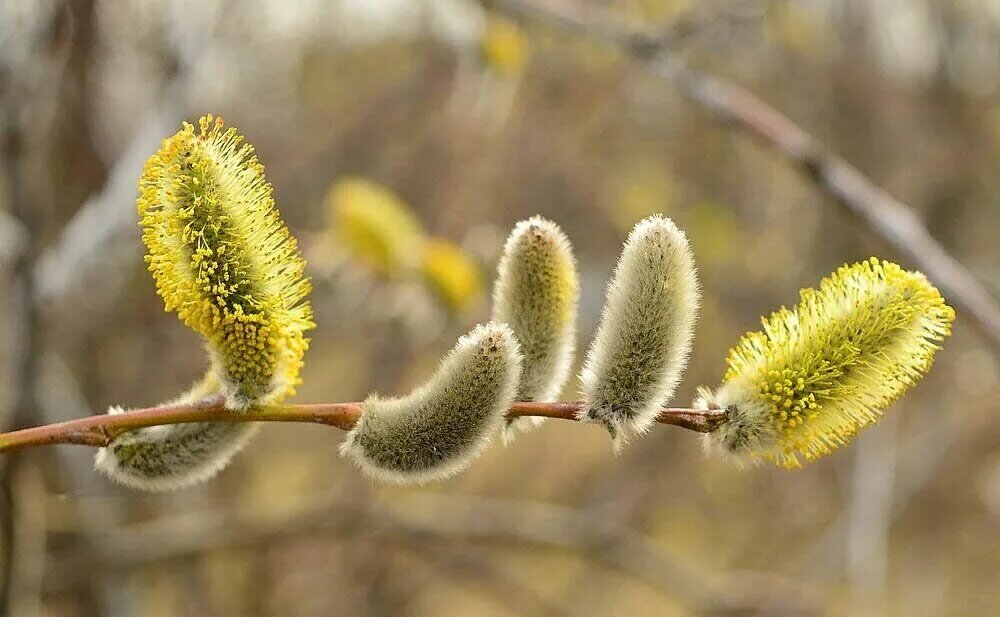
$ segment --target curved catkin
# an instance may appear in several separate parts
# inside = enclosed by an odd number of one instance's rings
[[[257,404],[275,403],[294,391],[307,343],[304,332],[313,327],[310,306],[305,299],[310,289],[297,247],[274,207],[272,189],[253,150],[233,128],[223,131],[223,120],[207,116],[200,119],[198,132],[187,122],[147,162],[139,184],[138,208],[148,264],[166,307],[205,338],[212,366],[204,379],[174,403],[190,403],[211,395],[224,394],[226,408],[238,412]],[[120,484],[143,490],[160,491],[185,487],[215,476],[256,432],[250,423],[194,423],[146,428],[124,433],[96,454],[95,467]],[[121,408],[112,408],[109,413],[121,413]]]
[[[577,272],[570,242],[556,224],[537,216],[517,224],[507,240],[498,269],[498,276],[493,293],[494,302],[493,319],[509,325],[520,344],[523,360],[523,369],[517,399],[525,401],[549,401],[558,396],[569,374],[574,354],[579,285]],[[514,429],[525,430],[542,422],[543,418],[523,417],[505,422],[504,438],[510,440]]]
[[[584,405],[578,420],[603,424],[610,432],[618,449],[632,435],[643,433],[654,423],[659,410],[673,394],[685,367],[691,346],[700,295],[693,260],[686,237],[668,218],[656,215],[639,222],[629,235],[608,288],[606,302],[598,330],[590,349],[581,376]]]
[[[763,330],[746,334],[729,354],[724,382],[716,391],[700,389],[696,407],[727,409],[728,421],[705,438],[709,449],[734,456],[739,464],[770,460],[787,468],[800,466],[800,454],[808,462],[849,441],[857,432],[876,421],[883,411],[929,370],[939,343],[949,335],[954,312],[922,274],[905,270],[893,263],[872,258],[867,261],[843,266],[820,283],[819,288],[802,290],[800,303],[791,310],[783,308],[762,320]]]
[[[256,423],[191,423],[151,427],[128,432],[116,437],[110,445],[99,450],[95,458],[95,468],[115,482],[134,489],[156,492],[179,489],[208,480],[228,465],[232,458],[245,446],[256,431]],[[191,403],[220,392],[221,384],[210,374],[188,392],[170,404]],[[109,409],[110,414],[122,413],[120,406]]]
[[[164,142],[160,150],[149,159],[139,182],[140,194],[138,205],[143,240],[148,249],[147,261],[167,311],[176,311],[183,321],[206,338],[214,371],[223,388],[229,409],[240,410],[255,404],[274,403],[294,391],[307,343],[305,332],[314,326],[306,297],[310,289],[296,242],[280,219],[272,197],[272,190],[253,148],[232,128],[223,131],[223,120],[207,116],[200,119],[198,132],[190,123]]]
[[[521,359],[517,341],[510,329],[502,324],[490,323],[478,327],[460,339],[430,380],[410,394],[401,398],[383,399],[373,396],[366,401],[363,414],[340,448],[342,456],[352,460],[367,475],[378,480],[394,483],[422,483],[451,476],[465,469],[487,444],[493,433],[502,423],[504,414],[514,400],[521,372]]]

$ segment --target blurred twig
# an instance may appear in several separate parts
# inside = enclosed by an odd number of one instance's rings
[[[893,414],[883,420],[878,430],[868,433],[861,438],[856,451],[848,531],[846,539],[847,558],[847,572],[853,598],[853,610],[856,615],[884,615],[889,551],[889,534],[891,530],[897,455],[896,439],[898,416]]]
[[[459,550],[453,547],[431,547],[417,536],[402,544],[405,548],[429,557],[433,566],[439,571],[457,582],[468,586],[482,589],[483,594],[492,597],[497,604],[507,607],[516,615],[532,615],[542,617],[569,617],[572,613],[556,602],[547,598],[535,589],[525,584],[502,568],[497,566],[490,560],[474,556],[464,549]]]
[[[441,539],[495,542],[508,547],[511,542],[563,550],[640,581],[702,614],[732,614],[745,613],[815,615],[825,614],[820,603],[804,585],[771,574],[752,572],[714,572],[691,563],[684,557],[672,553],[647,537],[627,527],[565,507],[542,503],[458,495],[420,494],[406,496],[400,506],[379,506],[370,500],[348,500],[337,494],[325,498],[294,516],[278,520],[256,520],[253,512],[225,510],[187,513],[118,530],[104,538],[100,564],[88,563],[70,555],[54,561],[48,582],[56,588],[94,567],[130,569],[141,565],[222,547],[243,546],[325,530],[355,534],[361,529],[418,541]]]
[[[14,368],[12,413],[1,421],[7,430],[29,426],[35,419],[35,385],[38,357],[38,316],[34,306],[35,282],[33,267],[36,256],[33,234],[37,232],[37,204],[30,203],[24,184],[24,160],[25,120],[22,106],[24,95],[10,79],[3,90],[4,111],[2,132],[0,136],[0,162],[2,173],[7,179],[7,200],[12,215],[19,222],[24,242],[13,263],[11,315],[11,330],[16,333],[16,345],[13,356]],[[0,463],[0,614],[10,614],[13,602],[14,562],[18,537],[18,508],[14,500],[12,485],[19,472],[21,460],[17,457],[8,457]]]
[[[135,223],[136,178],[140,176],[145,159],[156,149],[164,135],[168,135],[184,116],[181,92],[185,83],[184,76],[177,76],[163,88],[159,106],[149,112],[134,136],[110,171],[105,186],[86,201],[67,223],[52,246],[40,255],[34,272],[39,284],[37,301],[44,303],[56,303],[81,290],[86,290],[88,297],[111,301],[127,275],[122,264],[139,263],[138,243],[130,241]]]
[[[188,100],[196,90],[194,75],[196,58],[207,55],[205,47],[213,44],[210,38],[196,44],[175,42],[165,60],[177,63],[173,73],[162,85],[156,98],[157,104],[149,110],[109,171],[103,187],[86,199],[60,231],[55,241],[38,257],[34,273],[39,283],[36,302],[46,305],[65,304],[67,299],[75,296],[105,305],[90,308],[91,312],[99,313],[116,298],[127,277],[129,265],[139,263],[139,245],[132,233],[135,223],[136,181],[149,154],[155,151],[164,137],[177,127],[186,114]],[[191,26],[182,20],[183,12],[178,11],[177,18],[169,21],[168,30],[176,37],[178,32],[188,32]],[[76,302],[74,306],[77,321],[82,303]]]
[[[43,355],[39,385],[38,400],[41,416],[48,420],[80,417],[89,413],[89,407],[74,374],[58,354],[52,351]],[[113,499],[85,499],[68,500],[67,505],[71,506],[75,525],[75,547],[82,553],[93,555],[100,554],[100,540],[103,534],[122,523],[124,502]],[[119,617],[135,614],[130,605],[132,588],[98,571],[80,581],[78,590],[73,594],[75,603],[81,607],[87,607],[81,615],[99,615],[103,617]],[[62,492],[73,495],[93,494],[100,479],[92,470],[92,453],[74,449],[56,449],[57,475],[55,486]]]
[[[610,14],[592,7],[568,6],[563,3],[522,0],[483,0],[484,4],[500,12],[546,25],[615,47],[639,62],[653,75],[680,87],[689,98],[719,121],[750,134],[775,150],[796,167],[820,189],[923,271],[961,311],[973,318],[989,338],[996,350],[1000,350],[1000,303],[983,284],[932,237],[912,209],[889,194],[772,106],[744,88],[691,67],[671,52],[669,37],[648,35],[625,26]]]
[[[82,155],[67,148],[60,138],[60,121],[72,124],[85,115],[87,74],[95,30],[95,3],[91,0],[67,0],[55,2],[36,30],[22,42],[24,57],[32,59],[17,72],[0,76],[0,89],[4,104],[1,157],[7,184],[10,211],[18,223],[19,245],[14,256],[11,316],[17,343],[14,354],[14,392],[13,413],[3,421],[8,430],[26,427],[41,421],[38,398],[44,327],[38,311],[40,246],[45,234],[43,212],[52,208],[55,193],[48,193],[38,185],[59,184],[69,179],[59,171],[73,167],[61,165]],[[0,610],[2,614],[33,615],[40,613],[38,601],[40,577],[46,554],[46,511],[43,507],[46,479],[39,469],[46,459],[7,457],[0,464],[0,492],[3,496],[0,518],[2,574],[0,581]],[[28,163],[30,152],[43,153],[46,163],[41,169]]]
[[[0,264],[6,261],[16,259],[24,249],[26,240],[24,228],[20,221],[3,210],[0,210]]]
[[[12,492],[17,495],[11,514],[15,523],[11,555],[11,563],[17,566],[11,569],[6,614],[18,617],[37,617],[42,615],[41,592],[47,555],[47,516],[45,510],[46,487],[41,469],[36,465],[18,464],[10,481]]]
[[[98,415],[0,434],[0,452],[11,452],[28,447],[58,444],[71,444],[101,447],[108,446],[115,437],[130,430],[160,425],[197,422],[298,422],[322,424],[346,430],[352,429],[364,411],[364,402],[287,405],[254,408],[237,415],[226,409],[224,397],[215,396],[191,404],[167,405],[115,414]],[[725,410],[713,409],[664,408],[657,419],[659,423],[671,425],[702,433],[713,431],[725,418]],[[582,401],[567,402],[514,402],[507,414],[508,418],[531,416],[577,421],[577,415],[583,407]]]
[[[570,508],[549,504],[505,499],[421,494],[408,496],[405,509],[400,508],[400,519],[412,532],[449,537],[496,541],[502,543],[514,541],[564,549],[624,574],[674,598],[700,615],[754,613],[773,614],[817,615],[824,613],[820,604],[805,587],[776,575],[750,571],[714,572],[697,565],[680,555],[674,554],[647,537],[626,526]]]

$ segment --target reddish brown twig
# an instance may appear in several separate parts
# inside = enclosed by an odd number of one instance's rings
[[[28,447],[58,444],[71,444],[101,447],[108,445],[114,437],[130,430],[159,425],[198,422],[301,422],[322,424],[346,430],[351,429],[363,412],[363,402],[286,405],[256,408],[240,413],[225,410],[222,397],[212,397],[195,403],[180,405],[169,405],[129,411],[114,415],[99,415],[0,434],[0,452],[8,452]],[[682,408],[663,408],[657,422],[704,433],[714,430],[726,418],[723,410],[702,410]],[[575,421],[582,402],[515,402],[506,415],[510,418],[529,416],[563,419]]]

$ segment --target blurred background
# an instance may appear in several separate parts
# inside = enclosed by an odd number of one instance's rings
[[[207,365],[198,338],[164,309],[144,266],[134,207],[143,162],[183,121],[219,114],[257,146],[283,216],[308,258],[317,320],[297,402],[332,402],[405,392],[426,378],[457,337],[489,315],[489,291],[503,238],[516,221],[538,213],[559,222],[575,244],[582,280],[579,350],[589,343],[622,239],[639,218],[661,211],[688,231],[705,296],[692,361],[675,403],[687,405],[696,387],[720,382],[727,350],[747,329],[841,264],[874,255],[914,266],[778,155],[713,119],[671,87],[604,46],[464,0],[182,0],[6,0],[0,4],[0,93],[3,97],[0,185],[0,406],[8,429],[100,413],[110,405],[150,406],[184,391]],[[960,310],[954,333],[928,376],[854,444],[795,472],[766,467],[746,471],[704,456],[697,434],[662,426],[615,457],[602,429],[554,420],[506,447],[496,443],[468,472],[422,488],[376,487],[336,454],[341,433],[313,425],[269,425],[215,482],[162,496],[119,489],[91,471],[93,449],[75,446],[42,448],[5,458],[0,495],[3,585],[8,614],[20,616],[603,615],[770,614],[987,615],[1000,601],[1000,371],[996,345]],[[595,9],[644,31],[670,34],[676,57],[760,95],[912,208],[933,235],[997,295],[1000,285],[1000,2],[912,0],[533,0],[572,13]],[[573,379],[563,398],[577,397]]]

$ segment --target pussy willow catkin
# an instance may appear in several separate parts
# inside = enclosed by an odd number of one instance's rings
[[[128,432],[116,437],[109,446],[99,449],[95,459],[96,469],[118,483],[134,489],[156,492],[179,489],[211,479],[229,463],[233,456],[241,450],[256,432],[258,425],[251,423],[191,423],[150,427]],[[184,395],[168,404],[192,403],[220,392],[222,384],[210,373]],[[112,407],[108,413],[115,414],[124,411],[119,407]]]
[[[431,379],[407,396],[389,399],[372,396],[364,403],[364,412],[341,446],[341,454],[354,462],[366,475],[379,480],[395,483],[420,483],[448,477],[466,469],[479,454],[502,423],[504,414],[514,400],[521,372],[521,357],[516,338],[505,324],[490,323],[478,327],[460,339]]]
[[[223,394],[227,408],[237,413],[253,405],[276,403],[295,390],[307,342],[304,332],[313,327],[310,304],[305,299],[311,286],[303,276],[304,263],[291,236],[275,209],[271,188],[254,151],[232,127],[224,131],[222,120],[207,116],[200,119],[198,131],[187,123],[148,160],[139,184],[138,208],[149,268],[168,311],[176,311],[181,319],[205,338],[212,366],[204,379],[177,402],[193,402],[201,397]],[[252,436],[253,427],[241,423],[197,424],[155,427],[122,434],[98,453],[95,465],[107,475],[130,487],[151,490],[178,488],[207,479],[224,467]]]
[[[802,290],[800,303],[791,310],[783,308],[762,320],[763,330],[746,334],[730,352],[724,383],[714,392],[702,388],[695,406],[727,409],[729,421],[705,438],[711,449],[734,455],[743,463],[769,459],[785,467],[799,467],[801,455],[808,462],[846,443],[860,430],[876,421],[884,410],[928,371],[941,341],[949,335],[954,312],[922,274],[908,271],[893,263],[872,258],[867,261],[843,266],[820,283],[819,288]]]
[[[222,119],[201,118],[198,131],[187,123],[148,161],[140,181],[139,214],[143,240],[148,249],[147,261],[168,311],[176,311],[181,319],[206,338],[214,370],[227,396],[227,407],[239,410],[254,404],[273,403],[290,393],[298,383],[303,354],[307,347],[305,332],[313,326],[310,306],[305,299],[310,289],[296,242],[280,219],[272,197],[272,188],[253,149],[233,127],[224,131]]]
[[[602,423],[614,437],[616,447],[620,447],[630,436],[643,433],[654,423],[660,407],[672,397],[686,364],[692,341],[700,295],[693,259],[685,235],[668,219],[658,215],[647,218],[635,226],[626,242],[608,288],[606,302],[597,333],[591,345],[581,376],[584,404],[579,420]]]
[[[570,242],[556,224],[537,216],[517,224],[506,242],[498,270],[498,278],[494,287],[493,320],[508,324],[520,343],[523,359],[523,370],[517,399],[525,401],[549,401],[558,396],[570,372],[575,346],[577,307],[579,291],[578,276]],[[543,422],[541,418],[526,417],[506,421],[504,435],[507,440],[513,435],[512,429],[524,430]]]

